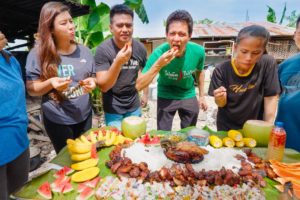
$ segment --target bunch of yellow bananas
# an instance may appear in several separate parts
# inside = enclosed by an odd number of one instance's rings
[[[98,141],[102,141],[104,140],[106,146],[110,146],[115,145],[122,144],[126,141],[132,141],[132,139],[125,137],[124,136],[113,131],[107,130],[106,129],[105,133],[101,131],[98,132],[98,136],[97,137]]]
[[[72,163],[71,168],[78,171],[72,175],[71,180],[75,182],[81,182],[89,180],[93,178],[98,175],[100,170],[97,166],[98,162],[98,158],[94,158],[97,156],[96,147],[96,143],[102,141],[105,146],[110,146],[115,145],[122,144],[126,141],[133,141],[129,138],[127,138],[120,134],[114,131],[106,130],[104,131],[101,130],[97,131],[92,131],[87,135],[82,135],[74,140],[69,138],[67,141],[67,145],[72,161],[78,162],[73,164]]]
[[[81,182],[89,180],[95,177],[99,174],[100,169],[97,166],[98,162],[98,158],[92,158],[92,154],[93,148],[97,147],[91,143],[83,134],[81,137],[74,140],[70,139],[67,140],[67,144],[69,152],[73,161],[77,161],[78,162],[73,164],[72,163],[71,168],[78,171],[71,176],[71,180],[75,182]],[[96,151],[96,149],[93,150]]]
[[[97,135],[94,131],[92,131],[87,135],[89,136],[82,135],[78,138],[74,140],[70,139],[67,140],[67,144],[69,152],[70,152],[71,158],[74,161],[82,161],[91,158],[92,154],[91,155],[92,145],[100,141],[104,142],[105,146],[110,146],[115,145],[122,144],[126,141],[132,141],[132,139],[124,137],[124,136],[113,131],[108,130],[104,131],[106,132],[98,131]]]

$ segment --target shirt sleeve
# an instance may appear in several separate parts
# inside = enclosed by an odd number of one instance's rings
[[[222,86],[224,86],[225,88],[224,79],[222,73],[221,67],[219,65],[219,67],[217,66],[214,70],[212,75],[209,87],[208,93],[210,96],[214,96],[213,91],[214,93],[214,90]]]
[[[280,88],[280,84],[278,76],[278,66],[275,59],[270,56],[269,55],[267,60],[266,58],[266,66],[264,82],[264,96],[268,97],[269,96],[273,96],[279,94],[280,94],[281,90]]]
[[[25,69],[26,67],[26,80],[36,80],[40,79],[41,70],[39,64],[38,66],[37,55],[35,49],[32,49],[28,55],[27,57],[26,64]]]
[[[95,72],[102,71],[106,71],[110,68],[111,64],[110,59],[109,61],[109,57],[106,53],[105,47],[104,49],[103,46],[99,45],[101,46],[97,47],[95,55]]]

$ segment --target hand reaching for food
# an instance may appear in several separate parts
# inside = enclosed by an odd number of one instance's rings
[[[88,78],[87,78],[79,82],[79,85],[84,88],[85,93],[88,93],[92,91],[92,90],[96,88],[96,83],[95,78],[91,77],[90,77]]]

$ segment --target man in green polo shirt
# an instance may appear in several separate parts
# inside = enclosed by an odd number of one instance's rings
[[[203,47],[190,41],[193,28],[193,20],[191,16],[187,11],[181,10],[177,10],[169,15],[166,26],[166,34],[167,42],[156,48],[150,56],[142,72],[138,77],[136,85],[137,90],[141,90],[149,85],[155,76],[159,73],[158,84],[157,118],[157,126],[158,130],[171,130],[174,116],[177,111],[181,120],[181,128],[183,128],[196,125],[199,112],[199,108],[207,111],[207,105],[204,96],[204,74],[203,70],[205,57],[205,52]],[[198,80],[199,94],[199,99],[197,99],[194,84],[194,79],[193,75],[197,69],[201,72]]]

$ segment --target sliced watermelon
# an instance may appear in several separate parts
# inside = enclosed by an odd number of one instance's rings
[[[82,182],[84,183],[79,184],[77,188],[77,192],[81,193],[82,192],[88,187],[90,187],[86,185],[86,182]]]
[[[110,129],[113,133],[114,132],[118,133],[119,131],[119,129],[115,127],[113,127]]]
[[[94,130],[93,133],[98,136],[99,132],[99,130]]]
[[[110,129],[110,131],[115,133],[117,135],[121,135],[121,132],[118,128],[114,127]]]
[[[56,172],[53,176],[57,178],[59,178],[61,176],[65,176],[70,174],[74,172],[74,170],[66,166],[64,166],[64,167]]]
[[[39,187],[37,191],[39,195],[46,199],[52,199],[52,194],[50,186],[51,185],[47,182],[44,183]]]
[[[106,136],[106,130],[102,129],[101,131],[103,136]]]
[[[88,187],[86,187],[80,194],[80,195],[76,197],[76,200],[86,200],[94,194],[94,193],[93,189],[92,189]]]
[[[62,176],[58,178],[51,184],[51,187],[53,192],[57,192],[59,193],[63,191],[65,184],[66,184],[70,182],[70,178],[69,178],[65,176],[64,177]]]
[[[63,187],[62,183],[66,180],[67,180],[68,177],[61,175],[63,176],[58,177],[56,180],[55,179],[53,183],[51,183],[51,188],[53,192],[60,192],[63,188]]]
[[[63,168],[67,176],[68,175],[69,175],[73,173],[75,171],[69,167],[65,166]]]
[[[146,145],[153,144],[159,144],[160,142],[160,138],[158,136],[154,136],[152,139],[149,133],[147,133],[139,139],[138,142],[142,143]]]
[[[73,188],[71,183],[69,182],[67,182],[67,184],[66,182],[62,191],[63,194],[73,191]]]
[[[97,177],[89,181],[85,182],[85,186],[86,185],[92,188],[96,188],[96,187],[98,184],[100,180],[100,177]]]
[[[150,144],[159,144],[160,142],[160,138],[158,136],[154,136],[156,137],[153,137],[149,143]]]
[[[93,158],[97,159],[98,157],[96,146],[96,144],[92,144],[91,151],[91,158]]]

